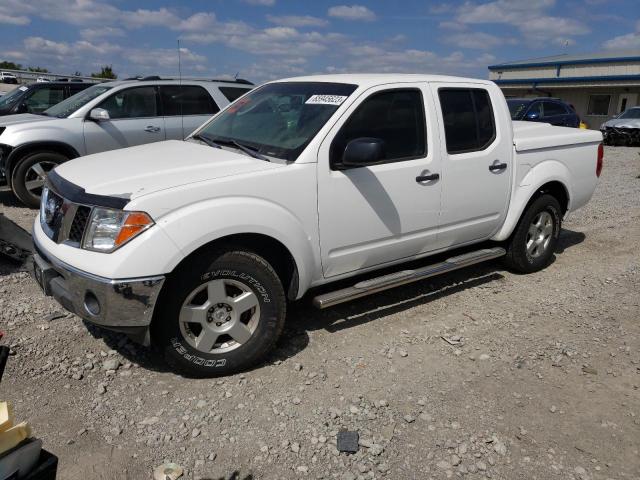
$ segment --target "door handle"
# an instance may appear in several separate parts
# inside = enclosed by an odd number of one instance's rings
[[[143,130],[150,133],[156,133],[160,131],[160,127],[149,125]]]
[[[508,165],[506,164],[508,163],[494,163],[488,167],[490,171],[498,171],[506,169]]]
[[[432,174],[417,176],[415,180],[419,183],[423,182],[436,180],[440,178],[440,176],[438,173],[434,173]]]

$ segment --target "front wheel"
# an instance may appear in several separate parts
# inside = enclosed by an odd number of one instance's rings
[[[210,254],[208,261],[193,262],[180,268],[164,288],[166,294],[156,326],[167,360],[179,370],[190,376],[205,377],[224,375],[247,369],[262,360],[273,347],[283,328],[286,314],[286,301],[282,285],[276,273],[269,263],[258,255],[245,251],[227,251]]]
[[[13,192],[19,200],[27,206],[33,208],[37,208],[40,202],[40,198],[47,174],[58,165],[68,160],[66,156],[56,152],[43,151],[28,154],[19,160],[13,170],[11,187]]]
[[[505,260],[510,269],[523,273],[531,273],[541,270],[551,263],[553,255],[558,239],[561,227],[561,208],[557,199],[550,194],[543,194],[532,202],[523,214],[515,230],[507,244],[507,252]]]

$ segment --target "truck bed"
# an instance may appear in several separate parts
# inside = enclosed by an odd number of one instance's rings
[[[567,146],[589,143],[598,143],[602,141],[602,135],[599,131],[553,126],[546,123],[542,123],[519,121],[513,121],[513,140],[516,152],[521,152],[531,150]]]

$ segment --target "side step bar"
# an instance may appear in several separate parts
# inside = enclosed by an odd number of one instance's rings
[[[443,262],[413,270],[404,270],[360,282],[350,287],[316,296],[312,301],[317,308],[322,309],[346,302],[378,292],[446,273],[472,265],[504,256],[506,252],[504,248],[495,247],[475,251],[449,258]]]

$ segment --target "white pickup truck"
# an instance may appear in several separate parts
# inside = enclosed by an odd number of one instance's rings
[[[532,273],[550,264],[564,216],[589,202],[602,168],[601,132],[511,121],[505,98],[491,81],[440,76],[391,74],[310,76],[267,83],[240,98],[203,125],[187,141],[168,141],[82,157],[58,166],[49,174],[34,232],[34,276],[45,291],[73,313],[95,324],[125,332],[142,343],[159,345],[177,368],[196,376],[220,375],[244,369],[263,359],[282,331],[288,302],[299,299],[311,289],[341,280],[341,289],[324,287],[313,303],[321,308],[502,256],[512,270]],[[411,269],[399,264],[451,250],[449,259]],[[357,276],[352,286],[344,288],[345,278]]]

